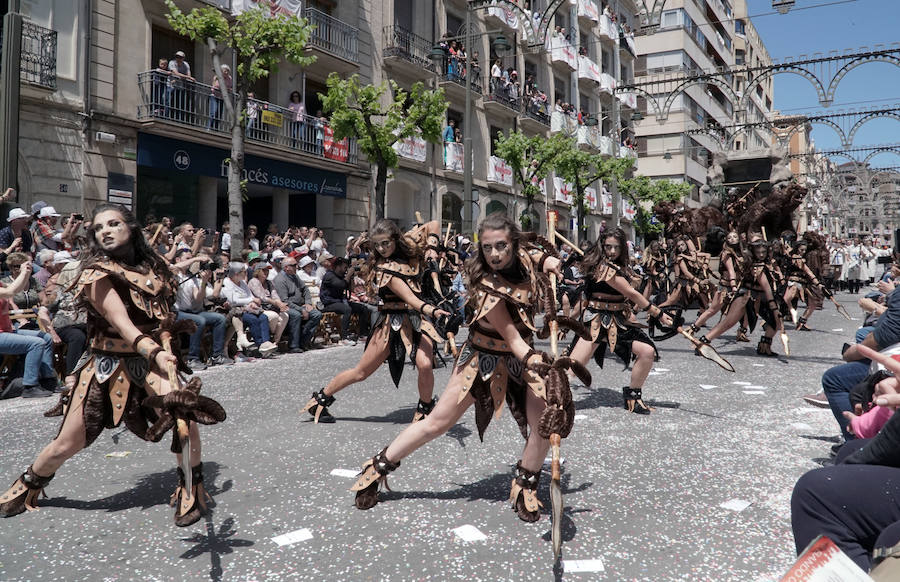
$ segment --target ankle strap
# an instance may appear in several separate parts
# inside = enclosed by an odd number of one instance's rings
[[[626,399],[631,400],[638,400],[642,399],[642,388],[623,387],[623,393]]]
[[[313,398],[316,400],[317,404],[323,407],[328,407],[335,403],[335,396],[326,395],[324,392],[324,389],[320,390],[320,391],[313,393]]]
[[[515,474],[515,480],[518,485],[524,489],[536,490],[537,488],[541,472],[540,469],[536,471],[531,471],[521,466],[521,461],[518,461],[516,465]]]
[[[400,465],[400,460],[395,463],[388,460],[386,456],[386,447],[384,449],[372,458],[372,465],[379,475],[384,476],[397,469]]]
[[[41,476],[35,473],[32,467],[30,465],[24,474],[22,474],[21,479],[23,483],[28,489],[37,490],[45,488],[54,477],[55,473],[49,476]]]
[[[771,344],[772,342],[772,338],[765,336],[764,336],[760,338],[759,343],[762,344]]]

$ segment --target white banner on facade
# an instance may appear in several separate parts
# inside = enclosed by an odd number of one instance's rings
[[[517,31],[519,27],[519,22],[517,13],[504,5],[505,6],[492,6],[487,9],[487,14],[496,18],[502,22],[507,26]]]
[[[555,176],[553,180],[554,184],[554,197],[556,201],[571,205],[574,200],[574,187],[566,182],[561,178]]]
[[[601,35],[614,40],[618,40],[618,35],[615,24],[612,21],[607,15],[604,14],[599,17],[599,31]]]
[[[533,185],[537,185],[540,191],[542,199],[546,199],[547,195],[547,191],[546,180],[545,178],[538,181],[536,177],[532,177],[531,182]]]
[[[593,61],[588,56],[580,55],[578,60],[579,64],[578,71],[579,77],[589,79],[601,84],[601,69],[599,65]]]
[[[596,22],[600,20],[600,12],[596,2],[593,0],[579,0],[578,5],[578,16],[586,17]]]
[[[463,143],[449,142],[444,144],[444,169],[452,171],[462,173],[464,169],[464,150]]]
[[[418,162],[426,162],[426,141],[422,138],[418,136],[410,136],[394,143],[392,147],[397,152],[398,156]]]
[[[576,70],[578,69],[577,53],[570,43],[561,34],[550,34],[548,41],[549,47],[551,54],[551,60],[561,62],[565,62],[571,69]]]
[[[496,156],[490,156],[489,160],[487,176],[487,181],[505,185],[511,187],[513,184],[513,173],[511,168],[505,160]]]
[[[573,116],[568,115],[559,111],[553,111],[551,114],[551,132],[562,132],[567,135],[572,136],[576,134],[578,127],[577,119]]]
[[[633,110],[637,109],[637,101],[636,94],[632,92],[628,92],[626,93],[618,93],[616,96],[620,101],[623,105],[632,109]]]
[[[636,210],[634,206],[626,200],[622,200],[622,218],[630,222],[634,220],[636,214]]]
[[[598,201],[596,189],[592,187],[585,187],[585,202],[587,206],[590,210],[596,210]]]
[[[614,77],[605,72],[601,72],[599,81],[600,85],[600,90],[609,93],[611,95],[616,87],[616,81]]]
[[[248,9],[257,8],[262,8],[268,11],[273,11],[283,14],[299,15],[302,10],[302,0],[232,0],[232,14],[238,14]]]
[[[601,195],[600,197],[602,205],[602,214],[611,216],[613,211],[612,197],[610,193],[606,190],[605,185],[601,191]]]

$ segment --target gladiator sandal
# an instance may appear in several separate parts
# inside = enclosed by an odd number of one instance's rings
[[[699,332],[701,328],[695,324],[691,324],[688,329],[689,334],[693,336],[694,336]]]
[[[800,317],[797,324],[796,329],[798,331],[813,331],[807,325],[808,319],[804,317]]]
[[[776,354],[771,350],[772,338],[765,336],[761,337],[757,346],[756,352],[760,355],[771,356],[776,356]]]
[[[335,401],[335,396],[325,395],[324,389],[313,393],[311,398],[300,412],[308,411],[314,418],[316,423],[335,423],[335,418],[329,412],[327,407],[332,405]]]
[[[170,500],[170,505],[176,508],[174,519],[175,525],[179,527],[187,527],[200,520],[207,510],[207,500],[212,500],[205,488],[203,481],[202,463],[192,468],[192,497],[185,496],[186,488],[186,482],[184,473],[181,467],[177,467],[178,479],[178,485]]]
[[[37,510],[37,500],[42,493],[46,499],[44,489],[56,474],[45,477],[36,474],[30,466],[0,498],[0,517],[11,517],[27,511]]]
[[[417,406],[416,411],[413,418],[412,423],[415,423],[423,419],[429,415],[434,408],[436,404],[436,398],[432,398],[430,402],[425,402],[420,399]]]
[[[510,500],[519,518],[526,522],[537,522],[540,518],[540,508],[544,505],[537,499],[537,489],[541,470],[531,471],[521,467],[521,461],[517,461],[515,476],[512,482]]]
[[[741,342],[749,342],[751,341],[747,333],[749,331],[747,327],[740,325],[736,337],[736,341]]]
[[[382,483],[386,490],[390,491],[387,481],[387,475],[397,469],[400,465],[400,461],[393,463],[386,458],[386,448],[365,463],[359,476],[351,491],[356,491],[355,505],[358,509],[365,510],[372,508],[378,503],[378,490]]]
[[[651,413],[651,409],[642,401],[642,388],[623,387],[622,390],[624,402],[624,408],[630,412],[642,415],[648,415]]]

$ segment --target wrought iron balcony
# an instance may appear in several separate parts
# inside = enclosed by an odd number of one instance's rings
[[[430,72],[434,72],[434,65],[429,57],[433,43],[424,38],[413,33],[400,26],[393,25],[384,27],[383,32],[383,50],[382,54],[384,58],[396,58],[413,64]]]
[[[57,89],[56,63],[57,59],[57,31],[46,29],[28,21],[24,21],[22,27],[20,63],[20,79],[28,83],[52,90]],[[0,27],[0,51],[3,45],[2,27]]]
[[[354,63],[359,63],[359,50],[358,46],[359,30],[342,21],[314,8],[307,8],[304,12],[304,17],[315,27],[310,36],[308,45],[319,49],[330,54]]]
[[[188,127],[226,137],[230,135],[225,120],[225,109],[219,92],[208,85],[174,77],[165,72],[154,70],[137,74],[141,100],[137,115],[138,119],[144,121],[157,121],[184,127]],[[334,140],[327,119],[306,115],[300,118],[291,110],[266,101],[250,100],[247,106],[246,142],[277,146],[316,157],[353,164],[358,162],[358,152],[356,140],[350,139],[339,142]]]

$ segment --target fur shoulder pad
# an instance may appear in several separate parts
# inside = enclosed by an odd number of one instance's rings
[[[77,289],[79,293],[85,288],[97,281],[106,277],[112,277],[122,281],[132,289],[142,294],[154,297],[165,294],[171,291],[165,281],[154,272],[144,273],[128,269],[120,264],[107,259],[83,269],[77,283]]]
[[[598,265],[594,271],[593,276],[594,280],[600,282],[604,282],[612,280],[616,276],[622,274],[618,266],[611,263],[603,262]]]

